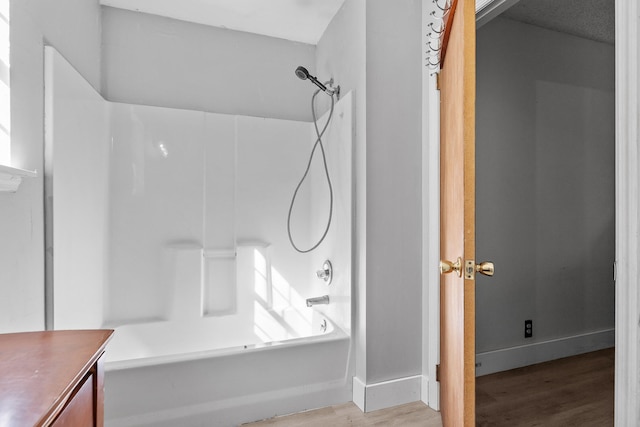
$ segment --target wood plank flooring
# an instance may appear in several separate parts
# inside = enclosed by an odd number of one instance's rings
[[[484,427],[544,426],[548,427],[559,426],[604,427],[613,425],[614,395],[614,348],[603,350],[476,378],[476,402],[477,426]]]
[[[353,403],[349,403],[301,413],[282,417],[278,417],[259,422],[243,425],[247,427],[275,426],[282,427],[336,427],[351,426],[355,427],[378,426],[417,427],[441,427],[442,425],[439,413],[429,408],[422,402],[415,402],[387,409],[364,413]]]
[[[614,385],[614,350],[613,348],[476,378],[476,425],[480,427],[532,427],[536,426],[553,427],[559,426],[604,427],[613,425]],[[352,403],[329,407],[287,416],[279,417],[244,425],[248,427],[276,426],[281,427],[336,427],[351,426],[362,427],[371,426],[442,427],[440,413],[433,411],[420,401],[384,410],[363,413]]]

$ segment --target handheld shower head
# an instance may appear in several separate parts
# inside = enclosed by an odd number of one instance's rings
[[[310,75],[308,71],[305,67],[301,66],[298,66],[295,71],[296,76],[302,80],[306,80]]]
[[[310,74],[306,68],[302,66],[298,66],[295,71],[296,76],[302,80],[308,80],[315,84],[318,88],[326,93],[331,96],[335,94],[339,95],[339,86],[335,88],[328,88],[323,84],[315,77]],[[332,81],[328,84],[331,84],[333,80]]]

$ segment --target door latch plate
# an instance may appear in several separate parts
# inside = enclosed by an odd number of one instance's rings
[[[475,276],[475,269],[476,271],[475,265],[475,261],[473,260],[465,260],[464,273],[464,279],[469,280],[473,280]]]

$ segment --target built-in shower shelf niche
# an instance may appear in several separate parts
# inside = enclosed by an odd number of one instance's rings
[[[227,249],[217,250],[207,249],[202,251],[202,313],[203,317],[228,315],[235,314],[237,310],[236,287],[236,249]]]
[[[37,177],[37,171],[31,171],[4,165],[0,165],[0,192],[17,192],[21,183],[22,183],[23,178],[32,178]]]

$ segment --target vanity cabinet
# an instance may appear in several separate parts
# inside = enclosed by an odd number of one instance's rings
[[[75,330],[73,331],[53,331],[0,334],[0,425],[16,427],[47,426],[60,427],[64,426],[83,427],[104,426],[103,388],[104,376],[101,356],[113,330]]]

